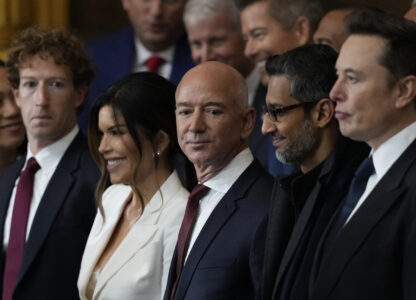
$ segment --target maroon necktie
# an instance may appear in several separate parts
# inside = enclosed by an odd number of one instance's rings
[[[165,61],[164,59],[157,56],[151,56],[146,62],[146,64],[148,68],[149,72],[156,73],[158,73],[160,66],[165,63]]]
[[[6,256],[6,261],[4,275],[3,285],[2,300],[11,300],[15,286],[23,255],[25,245],[27,224],[31,200],[33,191],[34,175],[40,167],[34,157],[31,157],[28,162],[25,170],[21,172],[16,191],[15,201],[13,209],[12,217],[9,240]]]
[[[185,212],[184,218],[180,229],[178,237],[177,250],[177,254],[176,279],[172,289],[171,298],[173,300],[176,292],[177,283],[178,284],[182,269],[184,264],[184,260],[186,256],[193,228],[197,218],[199,205],[199,201],[209,192],[209,188],[199,183],[192,191],[188,199],[187,206]]]

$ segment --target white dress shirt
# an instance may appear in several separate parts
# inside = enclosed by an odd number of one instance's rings
[[[416,121],[386,141],[380,147],[375,150],[372,150],[371,153],[375,170],[374,174],[369,177],[366,188],[347,220],[346,224],[356,212],[386,173],[396,161],[416,138]]]
[[[41,168],[36,173],[34,179],[34,184],[28,219],[26,234],[26,239],[27,241],[34,218],[42,197],[48,184],[65,152],[79,131],[77,124],[68,134],[56,142],[46,147],[39,152],[35,156],[31,152],[28,144],[26,159],[26,161],[22,169],[24,170],[29,159],[34,156],[36,160]],[[11,196],[5,221],[3,245],[4,249],[7,249],[11,224],[12,215],[15,199],[16,191],[20,176],[16,179]]]
[[[198,216],[194,226],[185,260],[185,262],[199,234],[203,228],[209,217],[219,202],[239,177],[253,161],[253,156],[250,150],[247,148],[242,151],[223,169],[215,176],[203,183],[206,186],[210,188],[209,192],[200,200]]]
[[[146,62],[150,57],[156,55],[159,57],[164,59],[165,61],[160,67],[158,72],[163,78],[169,79],[172,71],[175,46],[173,45],[165,50],[161,51],[162,52],[153,53],[146,49],[142,43],[136,37],[135,41],[136,55],[136,59],[133,68],[133,72],[139,72],[148,71],[148,66],[147,68]]]

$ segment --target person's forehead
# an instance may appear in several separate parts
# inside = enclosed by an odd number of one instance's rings
[[[188,35],[200,35],[204,33],[206,34],[208,33],[212,35],[216,35],[220,32],[230,32],[240,34],[240,32],[233,25],[228,12],[224,11],[220,11],[218,12],[195,21],[191,20],[185,20],[185,25],[188,31]],[[196,31],[192,29],[198,29]]]
[[[377,62],[380,55],[384,49],[386,41],[385,39],[379,36],[375,35],[351,34],[344,43],[341,49],[337,62],[337,68],[341,62],[352,62],[371,63]]]

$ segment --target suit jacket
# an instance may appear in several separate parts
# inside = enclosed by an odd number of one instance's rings
[[[261,299],[268,300],[273,299],[277,299],[284,275],[305,231],[307,230],[307,226],[319,198],[328,199],[334,197],[339,198],[339,204],[342,200],[342,195],[346,194],[351,180],[356,169],[361,162],[369,154],[369,148],[366,144],[352,141],[344,137],[340,137],[336,144],[334,150],[323,163],[322,167],[315,185],[308,197],[300,197],[307,200],[304,202],[294,202],[293,198],[296,198],[296,194],[302,192],[302,188],[284,188],[285,177],[277,177],[274,185],[270,212],[265,251],[264,271],[263,275]]]
[[[183,268],[176,292],[175,299],[203,300],[238,299],[254,299],[254,295],[259,285],[264,247],[264,236],[272,182],[272,178],[261,166],[256,159],[240,176],[221,200],[208,219],[197,238],[190,252]],[[170,270],[164,299],[169,300],[172,292],[172,288],[176,278],[177,251],[175,250]]]
[[[89,90],[84,109],[84,110],[77,120],[81,128],[85,134],[88,124],[88,115],[90,108],[97,97],[109,86],[115,81],[132,72],[132,69],[136,55],[135,50],[135,43],[134,32],[132,28],[128,28],[115,34],[111,35],[87,45],[86,49],[92,61],[98,69],[98,74],[91,84]],[[194,66],[191,56],[190,48],[185,33],[176,43],[172,69],[170,79],[173,83],[178,84],[185,72],[189,69]]]
[[[336,239],[323,254],[322,258],[317,258],[313,273],[314,277],[311,286],[311,300],[343,299],[368,300],[398,299],[403,300],[416,299],[416,171],[416,139],[405,151],[382,178],[360,207],[341,231]],[[322,248],[325,237],[329,231],[330,225],[324,234],[320,247]]]
[[[150,299],[162,299],[173,251],[176,244],[179,229],[181,224],[189,193],[181,184],[175,171],[161,187],[160,191],[155,194],[144,210],[143,214],[132,228],[99,274],[92,299],[121,299],[125,300]],[[102,214],[98,213],[89,237],[82,261],[78,284],[81,299],[88,299],[86,294],[89,281],[97,263],[109,241],[115,229],[124,210],[125,205],[131,190],[130,186],[122,185],[114,185],[107,189],[103,196],[103,206],[105,214],[105,222],[103,222]]]
[[[99,172],[89,153],[86,142],[79,132],[63,156],[56,169],[43,195],[35,216],[26,244],[13,298],[15,300],[39,299],[46,300],[66,299],[71,300],[79,298],[76,284],[83,251],[96,211],[94,196],[95,185],[99,177]],[[13,165],[0,176],[0,241],[3,241],[4,225],[11,195],[15,182],[24,164],[24,158]],[[3,249],[0,264],[0,281],[2,285],[5,263],[5,254]]]

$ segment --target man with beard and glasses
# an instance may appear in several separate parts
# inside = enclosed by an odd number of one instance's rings
[[[298,166],[298,171],[288,176],[276,178],[272,198],[266,242],[261,299],[272,299],[299,300],[306,299],[313,258],[321,234],[346,193],[356,168],[368,153],[369,149],[365,144],[352,141],[341,136],[335,116],[335,103],[329,99],[329,93],[337,77],[334,66],[337,58],[337,53],[327,45],[306,45],[292,50],[278,56],[272,56],[267,60],[266,69],[269,76],[268,91],[266,98],[265,115],[262,128],[263,134],[270,134],[279,160],[286,163],[291,163]]]

